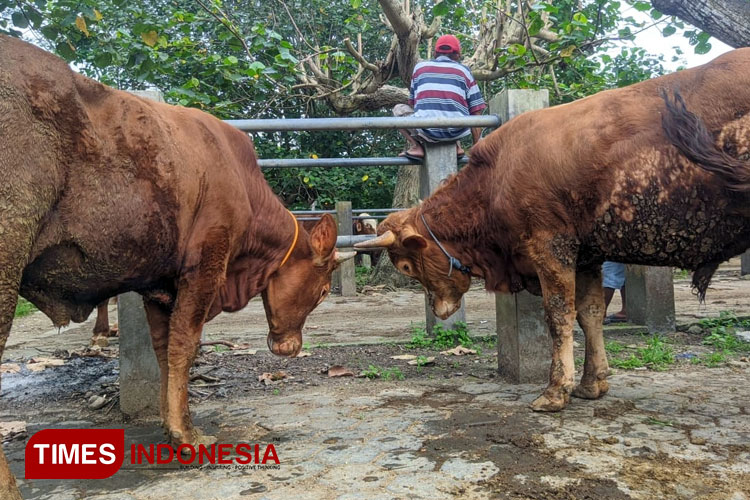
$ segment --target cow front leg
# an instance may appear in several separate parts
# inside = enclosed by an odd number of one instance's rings
[[[605,311],[601,272],[600,268],[595,270],[579,272],[576,277],[576,303],[577,319],[585,335],[585,355],[584,370],[580,384],[576,386],[572,394],[576,397],[588,399],[596,399],[607,393],[609,385],[606,379],[609,371],[608,363],[603,338],[603,322]]]
[[[3,280],[5,270],[0,270],[0,359],[1,361],[4,347],[10,332],[18,295],[17,292],[18,281]],[[0,499],[7,500],[23,500],[18,490],[14,476],[11,472],[5,456],[0,446]],[[20,271],[17,273],[20,278]]]
[[[188,404],[188,393],[189,371],[198,352],[202,330],[210,308],[218,294],[218,289],[226,273],[230,245],[229,236],[225,230],[217,229],[200,233],[203,239],[197,243],[192,241],[188,243],[188,255],[185,260],[185,269],[190,269],[178,279],[176,302],[170,318],[167,353],[167,427],[169,440],[175,447],[184,444],[210,444],[216,440],[211,436],[204,436],[193,426]]]
[[[575,264],[578,245],[575,239],[558,235],[547,234],[534,236],[528,245],[530,255],[536,267],[542,290],[546,321],[551,335],[552,345],[552,358],[549,383],[543,394],[530,404],[533,411],[558,411],[565,407],[569,401],[574,385],[575,372],[573,346],[573,325],[575,318]]]
[[[160,415],[162,419],[162,423],[167,430],[168,412],[167,398],[168,390],[168,375],[169,371],[168,358],[168,344],[169,334],[170,312],[166,310],[164,306],[151,300],[144,299],[144,307],[147,319],[149,325],[152,344],[160,370]]]

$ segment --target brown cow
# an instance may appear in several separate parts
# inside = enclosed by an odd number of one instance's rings
[[[58,325],[84,321],[97,303],[120,292],[136,291],[142,294],[161,375],[161,413],[171,444],[200,443],[205,440],[193,426],[188,406],[188,373],[197,351],[203,324],[221,312],[242,309],[253,296],[261,293],[269,325],[268,345],[276,355],[295,356],[302,346],[301,329],[307,316],[329,293],[331,273],[340,257],[335,250],[336,226],[331,216],[325,216],[309,233],[299,225],[268,186],[257,164],[253,143],[247,135],[204,112],[145,100],[105,86],[72,72],[64,61],[17,39],[0,36],[0,249],[0,355],[9,334],[18,293],[32,302]],[[19,497],[4,456],[0,450],[0,499]]]
[[[750,49],[739,49],[724,55],[706,65],[593,96],[572,103],[524,114],[502,126],[472,148],[470,164],[416,208],[389,216],[378,228],[379,239],[357,247],[386,246],[394,265],[403,273],[419,280],[426,288],[435,314],[444,319],[457,310],[473,276],[484,277],[488,291],[510,293],[525,289],[542,294],[553,347],[549,386],[531,405],[537,411],[555,411],[565,407],[571,395],[596,399],[608,391],[608,367],[602,335],[604,309],[600,264],[605,260],[656,266],[673,266],[694,270],[693,283],[702,297],[718,264],[750,247]],[[586,334],[585,369],[580,384],[574,389],[573,323],[577,319]]]

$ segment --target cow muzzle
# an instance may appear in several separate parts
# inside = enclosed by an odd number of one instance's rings
[[[455,313],[460,308],[461,300],[451,301],[438,298],[432,293],[428,293],[428,298],[431,309],[436,316],[442,320],[446,319]]]
[[[277,334],[270,331],[267,337],[267,345],[272,353],[279,356],[290,357],[294,357],[301,351],[302,345],[302,337],[301,332],[289,334]]]

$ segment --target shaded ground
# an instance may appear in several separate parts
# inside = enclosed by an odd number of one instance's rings
[[[496,347],[491,337],[477,343],[479,355],[447,356],[434,349],[412,349],[403,343],[413,335],[411,323],[423,320],[422,294],[399,292],[367,295],[353,299],[332,298],[310,317],[305,335],[308,357],[287,360],[270,355],[265,346],[265,321],[259,301],[239,313],[222,315],[206,328],[207,338],[249,343],[259,351],[205,347],[193,372],[206,376],[191,383],[191,405],[197,425],[225,442],[275,443],[281,465],[271,470],[194,469],[184,470],[128,464],[110,479],[98,481],[22,481],[22,493],[28,498],[162,499],[299,498],[341,499],[436,498],[579,499],[657,498],[750,499],[750,393],[747,389],[750,362],[740,354],[731,355],[714,369],[690,361],[710,349],[702,343],[705,333],[671,332],[665,338],[678,359],[663,372],[614,370],[610,394],[598,401],[575,400],[559,414],[536,414],[527,409],[544,385],[510,385],[496,377]],[[164,442],[157,420],[126,420],[117,407],[117,341],[103,351],[105,356],[82,357],[68,354],[88,344],[93,319],[59,334],[39,313],[15,323],[4,362],[18,361],[20,372],[3,374],[0,422],[18,420],[27,423],[27,433],[3,444],[16,476],[23,478],[23,448],[29,434],[48,427],[125,427],[127,444]],[[699,308],[684,279],[676,283],[678,318],[685,323],[726,309],[750,317],[749,282],[738,279],[736,269],[724,267],[709,291],[707,305]],[[494,299],[475,289],[467,299],[469,325],[473,335],[488,335],[494,331]],[[627,329],[609,329],[606,339],[619,345],[616,357],[622,360],[644,348],[646,339]],[[39,354],[66,360],[62,365],[32,373],[24,362]],[[355,372],[379,373],[381,378],[327,377],[326,370],[340,364]],[[433,366],[413,366],[393,357],[404,354],[436,358]],[[258,380],[260,374],[283,372],[287,376],[269,385]],[[105,396],[105,404],[95,411],[89,407],[91,396]],[[376,345],[340,345],[368,340],[386,341]],[[581,359],[583,339],[577,334],[577,358]]]

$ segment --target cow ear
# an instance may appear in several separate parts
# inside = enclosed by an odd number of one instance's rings
[[[406,248],[410,250],[419,250],[424,249],[427,245],[427,240],[420,234],[414,229],[410,226],[405,226],[402,232],[401,244]]]
[[[363,229],[363,225],[360,219],[355,222],[355,228],[357,233],[360,234],[362,233]]]
[[[316,225],[312,228],[310,235],[311,246],[315,256],[319,259],[323,259],[329,256],[333,250],[336,244],[337,232],[336,224],[330,214],[324,214]]]

